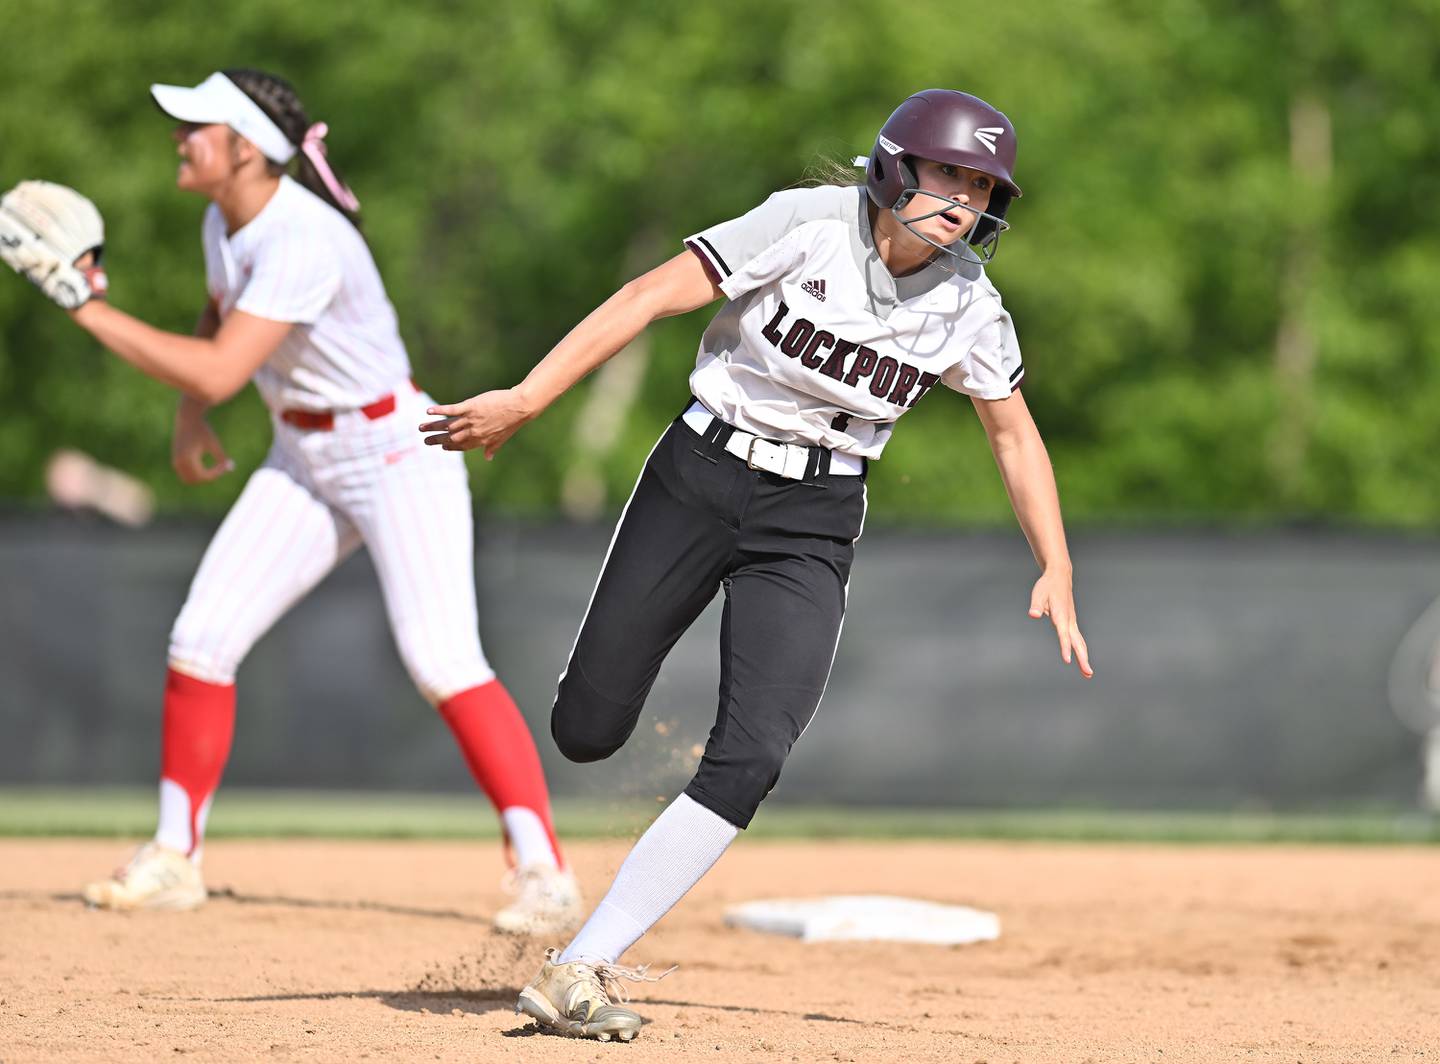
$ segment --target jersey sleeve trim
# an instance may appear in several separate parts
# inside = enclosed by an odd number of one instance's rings
[[[713,244],[703,236],[697,235],[685,240],[685,246],[699,257],[713,283],[718,285],[733,272]]]

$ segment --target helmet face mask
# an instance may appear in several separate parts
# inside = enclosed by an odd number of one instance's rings
[[[981,210],[939,194],[916,188],[905,192],[897,203],[889,209],[897,221],[916,238],[948,256],[965,263],[984,265],[992,261],[997,253],[1000,235],[1010,228],[1003,215]],[[915,226],[919,223],[943,214],[963,212],[975,217],[969,230],[951,244],[943,244],[926,235]],[[935,208],[917,216],[907,218],[900,213],[902,209],[919,196],[935,201]],[[938,260],[940,265],[954,272],[953,267],[943,260]]]
[[[983,100],[954,90],[931,89],[912,95],[895,110],[880,131],[866,165],[866,188],[874,205],[889,210],[902,225],[920,239],[953,259],[982,265],[994,260],[1000,235],[1010,227],[1004,218],[1012,200],[1022,195],[1012,176],[1016,153],[1016,134],[1008,118]],[[914,164],[920,158],[978,170],[996,179],[987,210],[981,213],[942,196],[919,189]],[[942,245],[914,229],[913,223],[961,208],[978,215],[970,230],[951,245]],[[898,211],[916,195],[930,196],[944,205],[917,218],[902,218]]]

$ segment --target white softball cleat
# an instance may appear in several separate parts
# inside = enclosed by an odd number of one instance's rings
[[[669,972],[648,976],[648,965],[632,969],[610,964],[593,964],[582,961],[555,963],[559,950],[546,949],[546,959],[538,975],[520,991],[514,1010],[535,1019],[541,1028],[567,1036],[629,1042],[636,1037],[645,1021],[636,1013],[615,1003],[614,998],[624,1000],[625,994],[619,980],[655,982]]]
[[[575,929],[584,918],[581,895],[573,874],[548,865],[527,865],[508,872],[504,882],[505,890],[517,896],[513,902],[496,912],[492,922],[496,931],[512,934],[556,934]]]
[[[189,910],[197,908],[206,901],[207,893],[198,867],[185,855],[152,842],[143,845],[126,865],[116,870],[110,878],[88,884],[83,891],[84,900],[92,907],[121,911],[143,909],[166,910]]]

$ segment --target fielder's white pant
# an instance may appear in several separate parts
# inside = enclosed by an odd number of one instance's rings
[[[394,412],[373,422],[358,411],[336,415],[332,431],[305,431],[274,418],[276,437],[266,461],[252,476],[207,549],[171,635],[170,664],[178,670],[211,683],[230,684],[247,652],[278,618],[363,542],[368,549],[380,580],[390,623],[404,664],[420,692],[434,704],[494,678],[479,641],[473,577],[473,531],[470,493],[462,454],[424,446],[417,428],[431,400],[405,383],[397,388]]]

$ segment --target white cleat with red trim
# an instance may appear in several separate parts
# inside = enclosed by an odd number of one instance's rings
[[[199,869],[187,856],[153,841],[142,846],[126,865],[118,869],[107,879],[89,883],[83,890],[84,901],[92,907],[121,911],[143,909],[166,910],[193,910],[205,902],[207,894]]]

